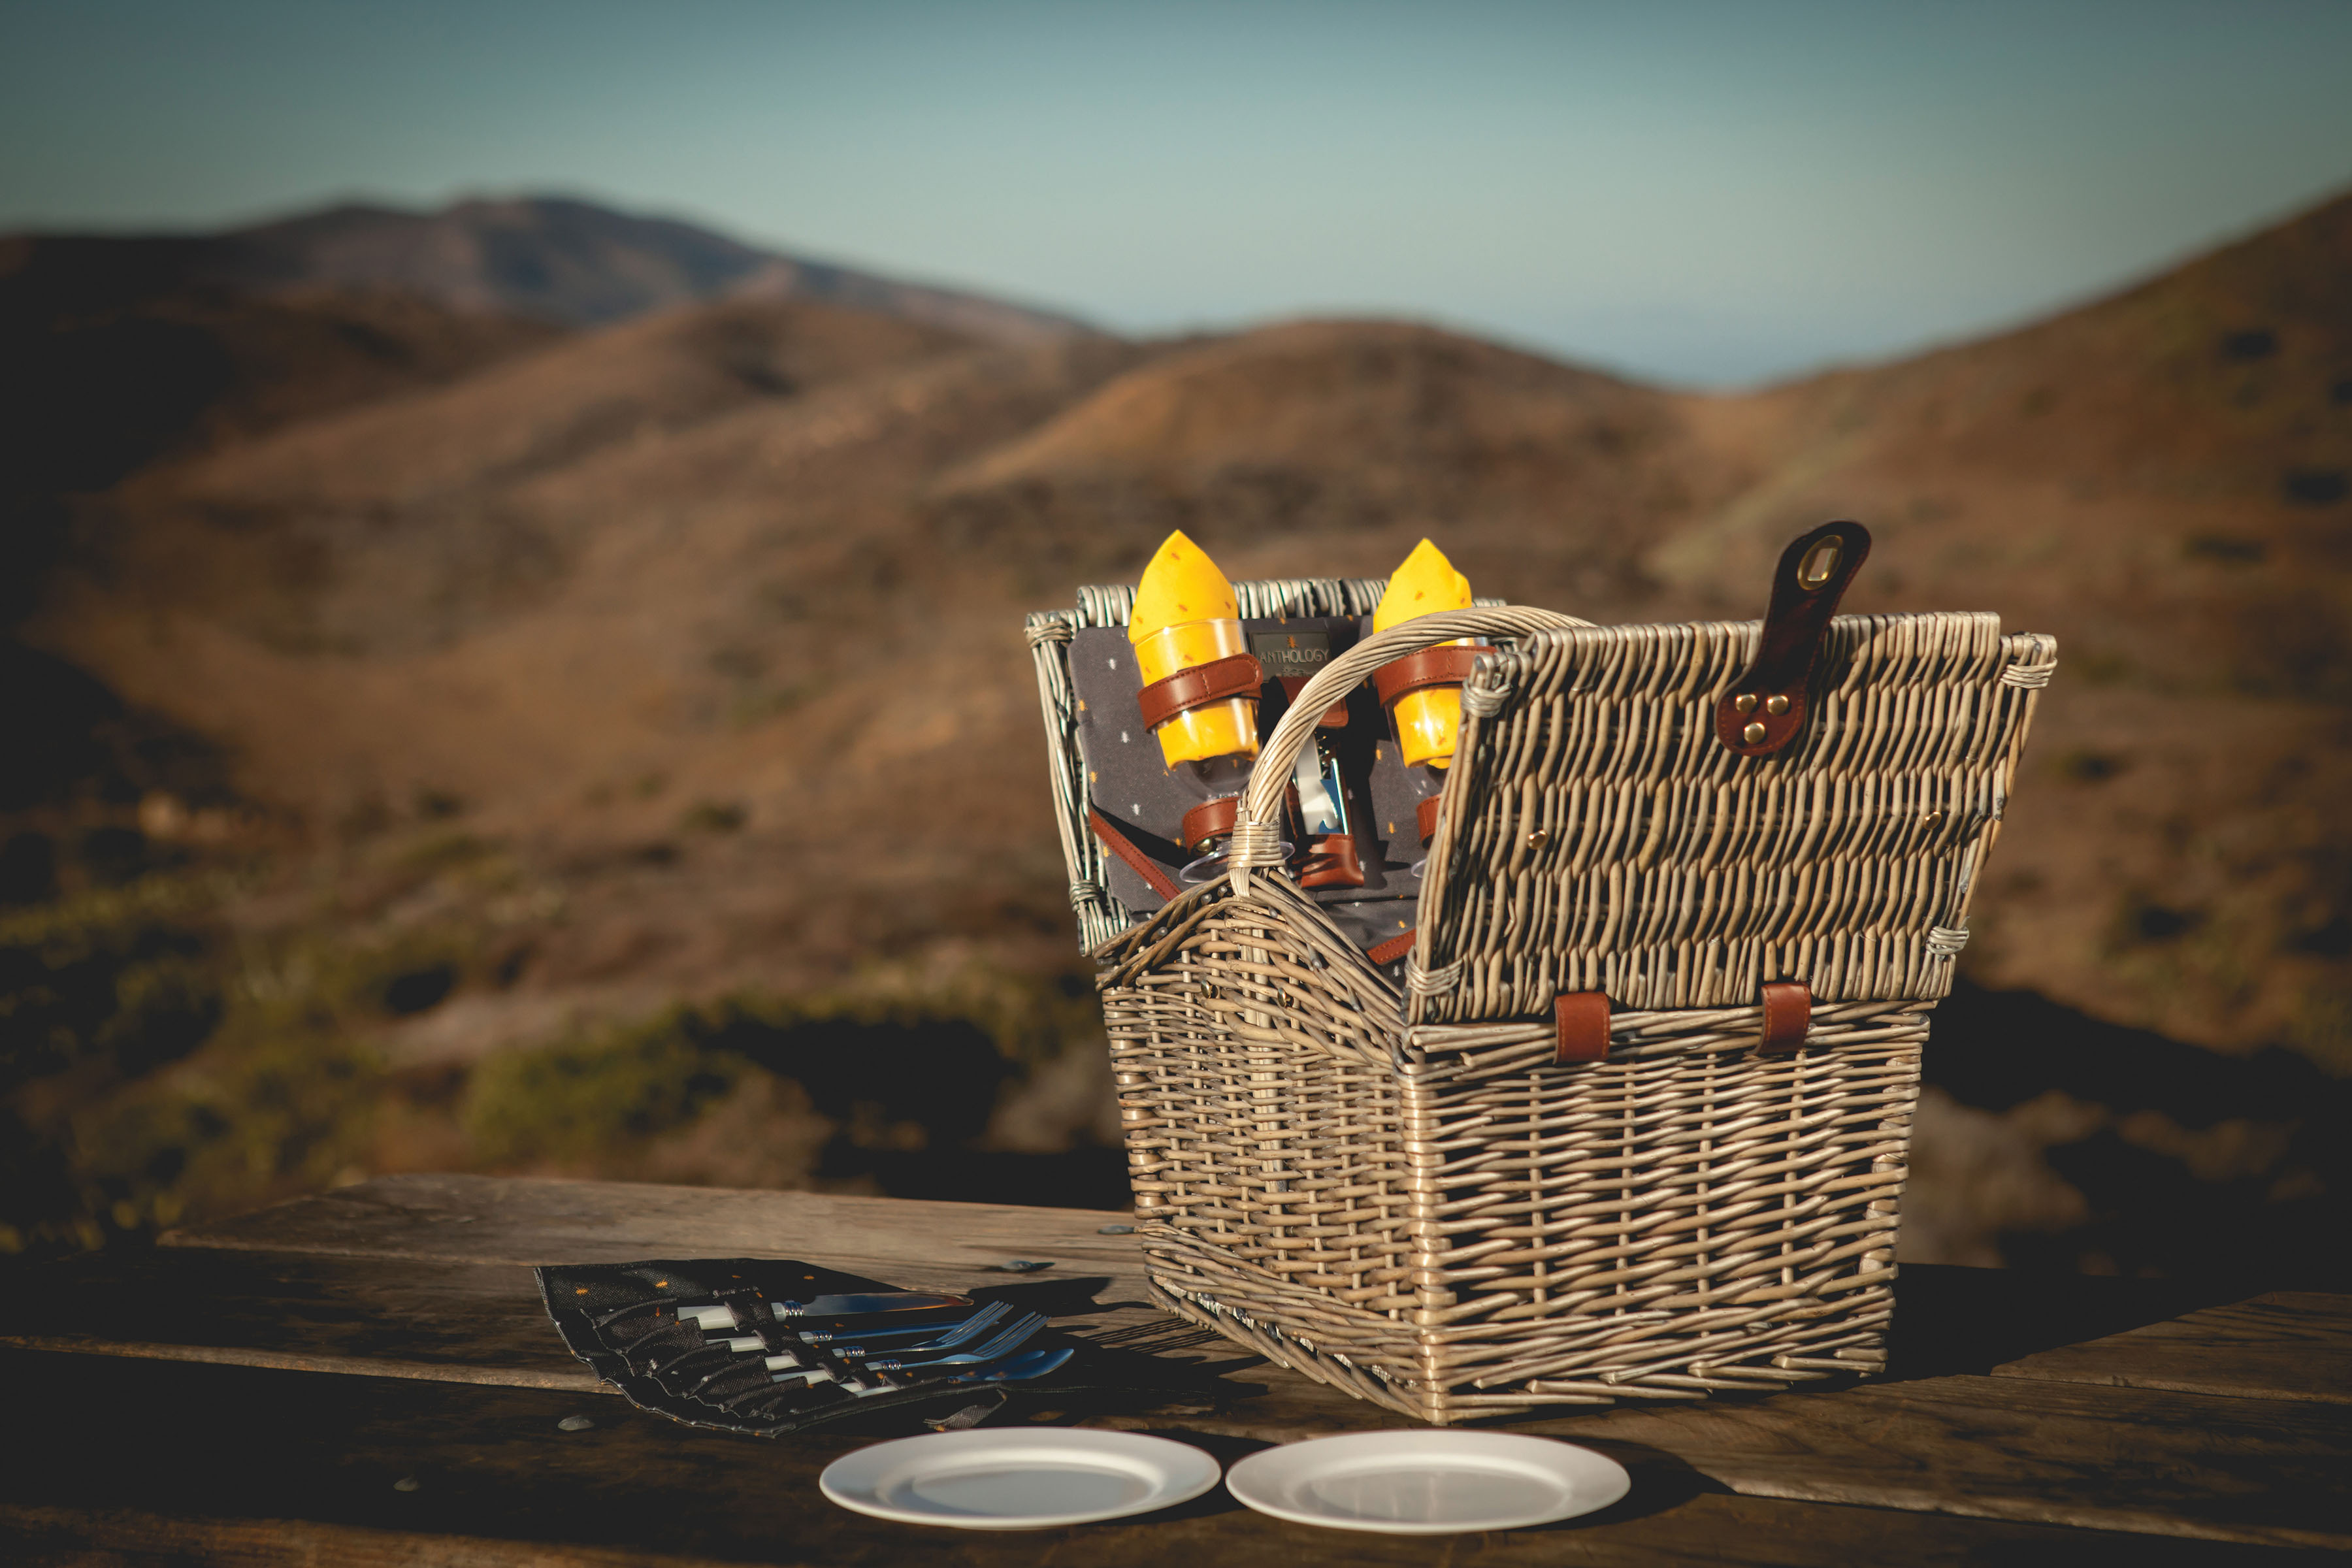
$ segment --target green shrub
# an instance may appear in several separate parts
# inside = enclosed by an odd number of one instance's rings
[[[704,1045],[696,1014],[677,1008],[646,1023],[541,1048],[495,1055],[477,1068],[466,1096],[462,1122],[478,1160],[499,1165],[593,1158],[598,1151],[625,1141],[640,1140],[688,1122],[730,1089],[747,1068],[742,1058]]]

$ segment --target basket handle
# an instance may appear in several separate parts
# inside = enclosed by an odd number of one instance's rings
[[[1279,814],[1296,760],[1322,713],[1381,666],[1423,648],[1472,636],[1518,637],[1547,630],[1591,626],[1592,622],[1529,606],[1448,611],[1424,616],[1367,639],[1323,667],[1293,700],[1255,763],[1227,855],[1237,874],[1250,868],[1283,865],[1278,834]]]

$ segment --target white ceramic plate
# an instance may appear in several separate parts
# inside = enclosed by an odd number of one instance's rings
[[[1563,1520],[1609,1507],[1630,1490],[1630,1477],[1621,1465],[1595,1452],[1548,1439],[1503,1433],[1431,1430],[1369,1432],[1303,1441],[1258,1452],[1236,1463],[1224,1479],[1233,1496],[1255,1510],[1302,1523],[1389,1533],[1426,1534],[1510,1529]]]
[[[916,1436],[870,1447],[835,1461],[820,1477],[821,1489],[834,1502],[858,1512],[890,1520],[970,1529],[1010,1530],[1067,1525],[1155,1510],[1198,1497],[1218,1484],[1220,1467],[1210,1455],[1184,1444],[1131,1433],[1077,1429],[975,1430]]]

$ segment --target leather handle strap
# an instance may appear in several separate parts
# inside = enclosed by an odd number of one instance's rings
[[[1433,838],[1440,821],[1442,810],[1442,797],[1433,795],[1423,799],[1416,807],[1416,826],[1421,845],[1426,847]]]
[[[1833,521],[1800,536],[1785,549],[1776,568],[1771,595],[1754,662],[1717,702],[1716,727],[1718,742],[1737,755],[1753,758],[1769,756],[1787,747],[1804,731],[1809,708],[1809,687],[1825,632],[1843,594],[1869,552],[1872,537],[1859,522]]]
[[[1423,648],[1375,668],[1371,679],[1382,708],[1389,708],[1410,692],[1433,686],[1449,685],[1459,686],[1468,679],[1479,653],[1488,650],[1449,644]]]
[[[1238,795],[1212,798],[1187,810],[1180,823],[1181,846],[1188,854],[1202,854],[1215,838],[1231,836],[1236,825],[1242,802]],[[1294,785],[1286,793],[1286,805],[1293,817],[1301,814],[1297,789]]]
[[[1231,835],[1237,820],[1241,803],[1238,796],[1224,796],[1212,799],[1188,809],[1181,819],[1180,829],[1181,842],[1189,852],[1205,853],[1205,847],[1213,839]]]
[[[1599,991],[1561,994],[1555,1001],[1557,1038],[1554,1066],[1597,1062],[1606,1060],[1610,1038],[1611,1007],[1607,996]]]
[[[1172,900],[1181,891],[1176,883],[1123,832],[1099,811],[1089,809],[1088,816],[1090,827],[1109,851],[1139,876],[1165,900]]]
[[[1809,1033],[1811,1005],[1809,986],[1800,982],[1775,982],[1762,985],[1762,1024],[1759,1046],[1759,1055],[1788,1056],[1801,1050]]]
[[[1417,930],[1409,929],[1370,948],[1365,955],[1374,965],[1386,965],[1403,958],[1411,950],[1417,937]]]
[[[1262,665],[1255,656],[1244,652],[1185,668],[1143,687],[1138,696],[1139,708],[1147,728],[1155,730],[1183,712],[1232,698],[1257,699],[1264,679]]]

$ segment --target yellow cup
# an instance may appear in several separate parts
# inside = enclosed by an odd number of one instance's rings
[[[1233,756],[1254,758],[1258,752],[1256,702],[1254,699],[1233,698],[1180,713],[1155,730],[1167,765]],[[1240,621],[1233,619],[1192,621],[1167,626],[1133,642],[1142,683],[1149,685],[1182,670],[1249,651]]]
[[[1424,763],[1438,769],[1450,766],[1455,752],[1460,724],[1460,691],[1457,687],[1427,688],[1408,693],[1395,702],[1392,711],[1402,748],[1402,762],[1408,766]],[[1474,639],[1458,639],[1453,646],[1475,646]]]

